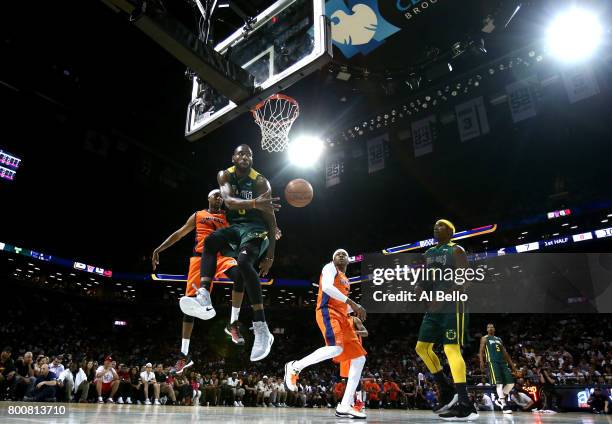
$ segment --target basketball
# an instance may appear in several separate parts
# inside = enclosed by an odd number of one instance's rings
[[[313,198],[313,189],[310,183],[303,179],[294,179],[288,183],[285,189],[285,197],[288,203],[293,206],[299,208],[307,206],[311,202]]]

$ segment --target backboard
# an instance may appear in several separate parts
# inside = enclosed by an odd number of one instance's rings
[[[213,48],[225,59],[243,68],[253,76],[255,89],[252,96],[239,104],[235,103],[219,93],[206,79],[204,75],[194,76],[191,97],[187,112],[185,134],[188,140],[193,141],[200,138],[245,112],[269,96],[285,89],[301,79],[314,72],[331,60],[332,53],[330,24],[325,15],[325,0],[280,0],[259,14],[249,28],[245,25]]]

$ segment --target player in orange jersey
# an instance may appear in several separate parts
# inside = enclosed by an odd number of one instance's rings
[[[352,318],[347,315],[349,306],[360,320],[364,321],[366,317],[366,310],[348,297],[350,289],[349,281],[345,274],[348,263],[348,253],[343,249],[339,249],[334,252],[331,262],[324,266],[320,279],[316,315],[316,321],[323,335],[326,345],[300,360],[287,362],[285,366],[285,384],[288,390],[296,392],[299,373],[306,367],[332,358],[339,362],[350,360],[347,385],[341,402],[336,409],[336,417],[365,419],[366,415],[351,406],[361,376],[366,354],[355,331]]]
[[[358,337],[359,342],[362,346],[363,337],[368,337],[368,331],[360,319],[351,311],[349,317],[352,321],[355,332]],[[365,405],[363,401],[362,390],[362,385],[361,380],[357,387],[355,395],[355,401],[352,406],[357,410],[361,412]],[[340,362],[340,376],[344,378],[348,378],[351,364],[351,359]],[[338,362],[337,361],[334,357],[334,362]]]
[[[185,313],[183,319],[181,352],[182,356],[177,363],[176,371],[180,373],[182,369],[194,364],[188,357],[189,345],[194,323],[194,317],[206,320],[215,316],[215,311],[211,304],[209,291],[204,287],[200,287],[200,268],[202,248],[206,237],[218,229],[227,227],[228,223],[224,213],[221,209],[223,202],[220,191],[216,189],[211,191],[208,196],[209,208],[197,212],[190,216],[185,224],[171,235],[153,252],[152,259],[154,271],[159,263],[159,254],[176,243],[193,230],[196,232],[196,243],[194,247],[193,255],[190,259],[189,271],[185,296],[180,301],[181,310]],[[225,330],[235,344],[244,345],[244,339],[240,333],[238,318],[244,292],[244,284],[235,259],[218,255],[215,278],[229,278],[234,282],[232,293],[232,311],[230,321]],[[212,292],[212,282],[209,288]]]

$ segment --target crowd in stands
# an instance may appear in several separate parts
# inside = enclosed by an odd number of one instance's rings
[[[209,322],[196,322],[190,353],[196,365],[177,375],[173,368],[180,341],[181,315],[172,300],[166,307],[151,307],[144,303],[131,304],[128,311],[123,303],[104,302],[41,289],[34,297],[25,295],[19,286],[5,285],[0,338],[7,346],[0,357],[0,397],[5,398],[35,400],[51,399],[80,402],[101,402],[195,405],[331,407],[342,397],[344,382],[339,378],[337,366],[330,362],[307,369],[301,374],[297,393],[286,392],[282,381],[283,364],[324,343],[314,321],[314,311],[297,309],[291,314],[271,308],[266,311],[271,330],[275,333],[275,342],[270,356],[257,364],[248,361],[248,349],[236,347],[224,337],[222,317],[230,314],[219,304],[218,318]],[[470,385],[482,384],[487,379],[480,370],[477,356],[478,340],[491,320],[522,376],[517,379],[516,409],[543,407],[537,404],[530,405],[520,387],[534,384],[546,389],[554,403],[555,386],[577,384],[601,387],[600,396],[606,400],[606,386],[612,384],[612,352],[610,335],[611,318],[605,315],[525,315],[471,316],[470,329],[471,342],[464,349]],[[436,390],[432,377],[414,351],[420,315],[370,315],[366,323],[370,334],[364,343],[368,353],[362,384],[363,398],[368,407],[428,409],[437,401]],[[486,405],[481,393],[475,390],[473,400]],[[126,327],[113,327],[114,318],[128,322]],[[251,341],[247,325],[242,325],[248,346]],[[249,322],[250,311],[245,308],[240,319]],[[601,405],[601,411],[608,409],[606,403]]]

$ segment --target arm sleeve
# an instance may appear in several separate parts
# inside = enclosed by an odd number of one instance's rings
[[[347,299],[347,296],[345,295],[338,289],[333,285],[334,281],[337,271],[333,263],[329,263],[322,269],[322,289],[324,293],[331,297],[344,303]]]

